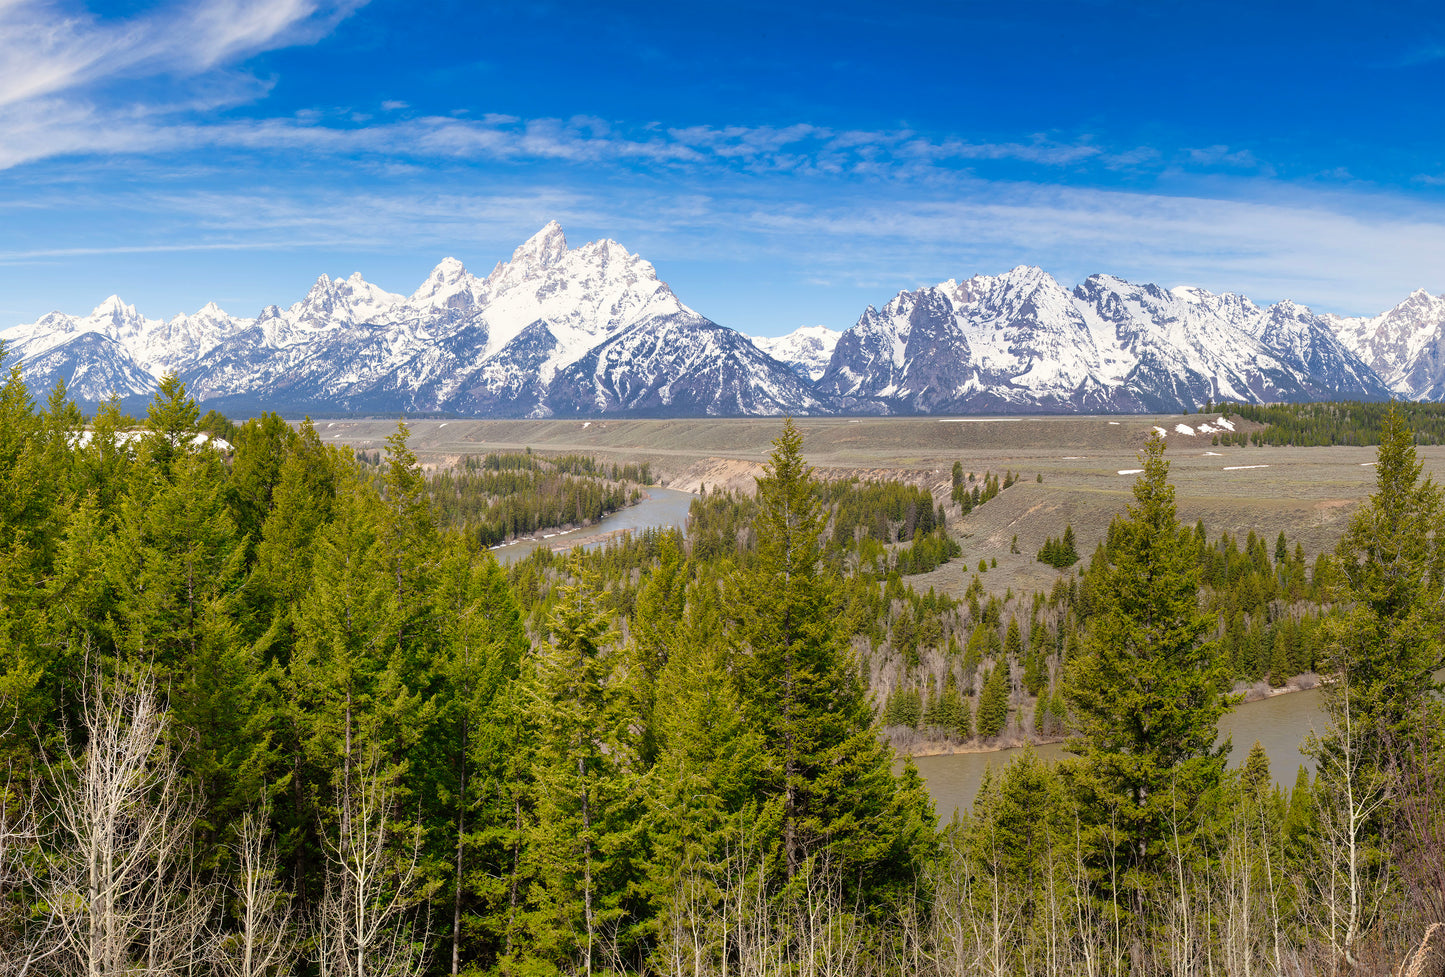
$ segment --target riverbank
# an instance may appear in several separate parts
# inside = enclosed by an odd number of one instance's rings
[[[1065,742],[1066,736],[1045,736],[1032,732],[1031,728],[1014,727],[997,737],[984,741],[975,737],[960,743],[929,737],[901,726],[883,729],[884,735],[900,759],[995,753],[1016,750],[1026,746],[1056,746]],[[1315,690],[1322,682],[1314,671],[1290,678],[1283,686],[1274,687],[1265,682],[1240,683],[1231,691],[1244,696],[1239,705],[1256,703],[1295,693]],[[1024,722],[1031,723],[1033,713],[1031,708]]]
[[[523,558],[539,547],[560,551],[581,547],[596,548],[626,532],[636,533],[650,527],[679,528],[684,526],[694,496],[689,493],[654,485],[641,490],[642,496],[639,501],[611,513],[594,523],[569,530],[538,534],[490,550],[499,562],[507,564]]]

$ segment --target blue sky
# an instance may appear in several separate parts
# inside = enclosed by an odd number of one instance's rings
[[[1069,285],[1092,273],[1242,292],[1262,302],[1290,297],[1324,311],[1378,313],[1418,287],[1445,293],[1445,21],[1434,4],[1088,2],[771,4],[360,2],[244,0],[111,4],[0,0],[0,327],[56,310],[84,312],[115,291],[153,317],[194,310],[213,298],[235,315],[298,300],[318,274],[360,273],[391,291],[410,292],[441,257],[454,254],[481,275],[549,219],[561,221],[572,244],[607,236],[648,257],[685,302],[722,324],[768,336],[817,322],[842,329],[901,289],[1036,263]]]

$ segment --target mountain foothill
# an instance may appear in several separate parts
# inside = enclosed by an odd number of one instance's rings
[[[870,306],[842,333],[814,324],[782,337],[752,337],[712,321],[682,302],[647,260],[609,239],[570,248],[559,224],[550,222],[483,278],[446,257],[409,296],[391,293],[361,278],[321,275],[305,297],[286,308],[271,304],[249,319],[228,314],[212,302],[194,314],[151,320],[114,295],[84,317],[56,312],[0,332],[4,356],[22,363],[28,384],[39,390],[63,379],[78,402],[146,402],[166,373],[180,377],[200,403],[223,412],[356,413],[435,412],[475,417],[632,416],[740,416],[856,414],[1172,412],[1212,402],[1258,403],[1390,399],[1445,401],[1445,297],[1419,290],[1380,315],[1360,318],[1318,313],[1288,300],[1262,306],[1239,294],[1135,283],[1101,273],[1070,289],[1036,266],[902,291],[880,308]]]

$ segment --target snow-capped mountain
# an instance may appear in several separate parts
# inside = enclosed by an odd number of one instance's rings
[[[64,375],[79,399],[96,402],[115,390],[123,396],[147,396],[165,371],[177,372],[197,399],[224,410],[439,411],[508,417],[603,411],[682,413],[809,413],[828,409],[788,367],[758,351],[743,335],[714,324],[682,303],[646,260],[608,239],[570,249],[560,226],[552,221],[481,279],[454,258],[443,259],[409,297],[388,292],[354,274],[343,279],[321,275],[305,297],[287,308],[268,306],[254,319],[232,318],[213,306],[166,321],[145,319],[114,297],[84,319],[56,314],[0,334],[39,390]],[[590,365],[569,371],[565,384],[553,379],[586,358]]]
[[[1395,393],[1406,398],[1436,401],[1445,399],[1445,296],[1432,296],[1421,288],[1415,291],[1403,302],[1378,316],[1365,318],[1326,317],[1343,343],[1375,371]]]
[[[1170,411],[1212,400],[1265,401],[1385,397],[1389,393],[1376,375],[1337,339],[1324,320],[1289,302],[1261,309],[1244,297],[1184,287],[1170,290],[1095,274],[1070,292],[1039,268],[1022,266],[1000,276],[983,276],[900,293],[881,310],[870,307],[841,338],[817,390],[855,406],[871,401],[902,412],[1058,410]]]
[[[163,372],[175,371],[201,403],[238,414],[264,409],[311,413],[429,411],[504,417],[598,414],[731,415],[869,412],[1173,410],[1206,402],[1383,398],[1393,394],[1445,401],[1445,299],[1421,291],[1374,319],[1319,315],[1289,301],[1262,307],[1239,295],[1186,287],[1168,289],[1097,274],[1070,290],[1040,269],[1027,266],[899,293],[881,308],[870,307],[843,333],[812,325],[782,337],[752,339],[707,319],[680,301],[647,260],[606,239],[570,249],[560,226],[550,222],[483,278],[447,257],[408,295],[392,293],[361,278],[320,276],[305,297],[289,306],[269,305],[254,318],[233,317],[212,303],[191,314],[150,320],[113,295],[85,317],[56,313],[0,333],[8,362],[17,357],[36,393],[64,377],[73,398],[94,403],[112,394],[147,400]]]
[[[716,325],[688,310],[626,331],[605,342],[556,376],[548,401],[560,413],[627,413],[651,415],[712,416],[827,412],[831,407],[812,392],[808,383],[760,350],[744,334]]]
[[[781,337],[750,337],[755,346],[775,359],[786,364],[802,377],[811,382],[818,381],[826,370],[842,332],[820,325],[802,327]]]

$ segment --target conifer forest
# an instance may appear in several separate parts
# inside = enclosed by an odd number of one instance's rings
[[[1035,474],[954,471],[948,499],[895,480],[826,479],[806,462],[802,434],[784,421],[755,492],[704,491],[683,530],[647,530],[564,555],[543,548],[504,568],[489,548],[545,528],[586,524],[635,501],[652,472],[577,455],[491,454],[424,471],[403,425],[371,456],[325,444],[313,427],[266,414],[237,426],[201,413],[179,380],[167,376],[135,432],[114,402],[84,418],[63,389],[30,392],[17,367],[0,383],[0,975],[207,977],[642,974],[676,977],[1445,974],[1445,710],[1435,676],[1445,663],[1445,512],[1440,487],[1424,476],[1407,417],[1393,407],[1350,418],[1378,432],[1377,486],[1332,551],[1308,559],[1298,542],[1180,524],[1162,437],[1146,443],[1132,497],[1093,553],[1077,549],[1074,525],[1054,526],[1038,559],[1060,570],[1050,592],[991,594],[947,525]],[[1305,744],[1316,770],[1279,789],[1260,747],[1232,766],[1217,727],[1240,682],[1278,684],[1309,671],[1320,675],[1329,723]],[[894,746],[923,735],[985,747],[1005,736],[1066,743],[1066,759],[1048,763],[1029,750],[988,777],[972,808],[940,826],[921,778]],[[962,599],[913,587],[911,577],[963,559],[970,584]],[[1273,420],[1320,432],[1343,416],[1296,412]]]

